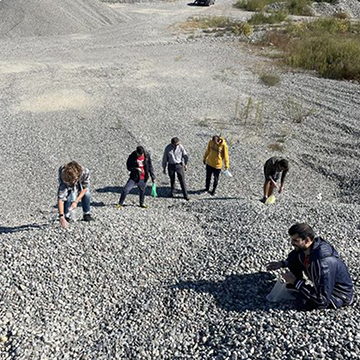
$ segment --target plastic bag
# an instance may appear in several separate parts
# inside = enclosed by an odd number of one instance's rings
[[[284,282],[279,279],[278,279],[270,293],[266,296],[266,299],[271,302],[278,302],[286,300],[293,300],[296,298],[290,293],[295,290],[289,290],[286,286],[286,282]]]
[[[151,191],[151,196],[155,198],[155,197],[159,196],[157,194],[156,186],[156,183],[153,183]]]
[[[266,201],[265,204],[268,205],[275,203],[276,200],[275,195],[271,195]]]
[[[230,178],[234,177],[233,176],[229,170],[225,170],[224,173],[225,177]]]

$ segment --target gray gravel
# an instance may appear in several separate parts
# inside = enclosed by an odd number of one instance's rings
[[[276,274],[264,273],[266,261],[284,257],[290,248],[286,229],[296,221],[307,221],[321,235],[335,246],[349,267],[358,295],[360,234],[359,181],[359,155],[360,85],[355,83],[321,79],[310,73],[286,72],[277,68],[258,51],[232,38],[205,37],[190,39],[175,25],[193,15],[224,14],[244,19],[249,15],[232,8],[229,0],[208,8],[187,6],[186,2],[170,3],[124,4],[111,7],[127,20],[121,24],[82,35],[0,39],[0,242],[0,359],[330,359],[355,359],[360,357],[359,305],[336,311],[329,310],[300,313],[290,303],[272,304],[264,299],[276,281]],[[87,224],[79,221],[65,230],[59,228],[56,211],[57,167],[73,158],[91,169],[94,223]],[[126,206],[119,211],[113,207],[128,176],[125,166],[127,156],[139,143],[150,149],[159,182],[159,199],[146,198],[149,209],[138,208],[138,194],[129,194]],[[172,136],[178,136],[191,155],[187,179],[192,201],[167,198],[169,187],[161,182],[161,154]],[[217,197],[196,193],[204,187],[204,170],[201,160],[209,137],[218,131],[225,135],[230,146],[232,180],[221,177]],[[273,206],[264,206],[259,200],[262,194],[262,166],[266,159],[275,154],[284,156],[292,162],[284,193]],[[258,77],[264,73],[277,73],[282,81],[275,87],[265,87]],[[250,98],[252,105],[247,118],[243,114]]]

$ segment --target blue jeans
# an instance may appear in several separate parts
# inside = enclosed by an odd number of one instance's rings
[[[121,196],[119,202],[120,205],[123,205],[126,197],[135,185],[137,185],[139,189],[140,193],[140,206],[144,205],[145,193],[146,188],[146,184],[145,180],[141,180],[138,182],[133,181],[135,180],[129,179],[124,188],[121,194]]]
[[[89,214],[90,212],[90,201],[91,197],[90,193],[90,189],[89,187],[87,191],[81,200],[81,203],[84,215],[85,214]],[[71,204],[72,195],[72,191],[69,191],[68,196],[65,202],[64,203],[64,212],[66,216],[70,213],[69,212]]]

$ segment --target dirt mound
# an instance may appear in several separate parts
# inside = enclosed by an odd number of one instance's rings
[[[121,21],[121,15],[117,13],[106,5],[96,0],[15,0],[4,0],[0,2],[0,37],[46,36],[86,32],[92,30]]]

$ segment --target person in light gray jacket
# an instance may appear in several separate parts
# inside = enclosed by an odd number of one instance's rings
[[[164,174],[166,174],[166,165],[168,168],[168,174],[170,178],[171,192],[171,197],[175,196],[174,195],[175,175],[176,174],[180,183],[183,194],[185,200],[189,200],[185,180],[185,173],[183,172],[187,170],[188,157],[187,153],[185,149],[177,137],[171,138],[171,143],[167,146],[164,151],[162,165]]]

